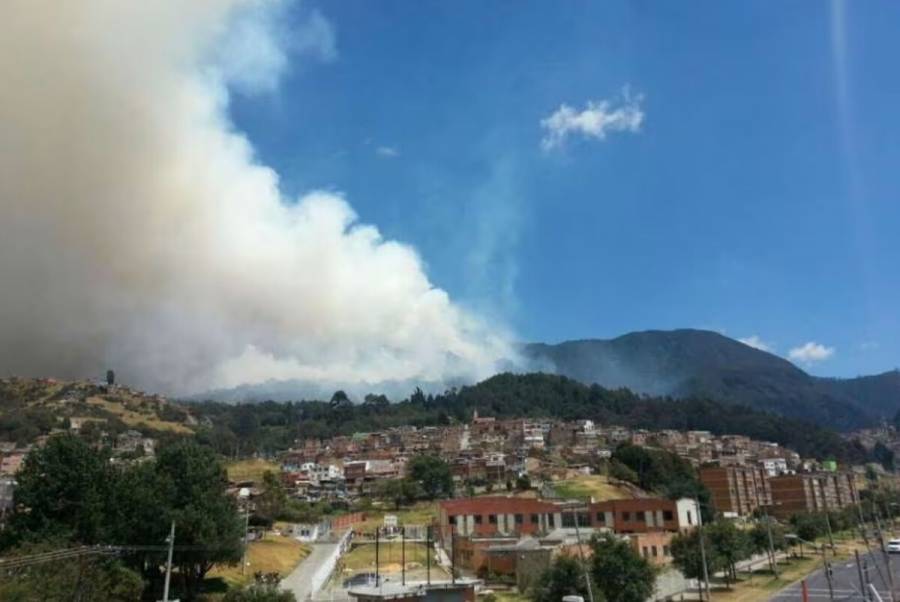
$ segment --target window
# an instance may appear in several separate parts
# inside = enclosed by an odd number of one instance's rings
[[[668,545],[664,545],[663,548],[663,555],[667,557],[671,556],[670,549]]]
[[[689,510],[686,512],[688,525],[692,525],[694,524],[693,521],[692,512]]]
[[[605,524],[605,513],[603,512],[597,512],[596,515],[596,522],[601,525]]]
[[[645,512],[643,511],[639,511],[635,513],[635,520],[639,522],[645,522],[646,520]]]
[[[518,525],[522,525],[524,521],[524,519],[523,514],[515,514],[515,524]]]
[[[488,522],[491,524],[497,524],[497,515],[493,514],[489,514],[488,517]]]
[[[664,510],[663,515],[664,521],[672,521],[674,517],[673,516],[673,512],[669,510]]]
[[[555,528],[555,519],[553,514],[548,514],[547,516],[548,522],[548,526],[551,528]]]
[[[647,546],[643,546],[642,549],[642,554],[644,558],[648,558],[649,555]]]
[[[450,515],[452,516],[448,516],[448,523],[451,525],[456,525],[457,523],[457,517],[454,515]]]
[[[537,514],[531,514],[530,517],[530,522],[535,525],[539,524],[539,515]]]
[[[474,515],[474,524],[478,525],[482,524],[482,515]]]
[[[658,550],[656,545],[652,545],[651,547],[651,551],[652,557],[656,558],[658,555]]]
[[[622,512],[622,520],[625,522],[630,522],[631,520],[631,513],[629,512]]]

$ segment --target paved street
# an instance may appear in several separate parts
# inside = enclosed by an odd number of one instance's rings
[[[281,583],[281,588],[293,592],[298,601],[304,601],[317,592],[312,591],[315,582],[322,580],[316,578],[323,572],[331,570],[329,565],[333,566],[332,560],[339,543],[315,543],[309,556],[302,561]]]
[[[833,564],[833,594],[835,600],[860,601],[865,599],[860,593],[860,580],[856,562],[852,559]],[[875,586],[884,602],[890,601],[889,589],[887,585],[888,577],[882,554],[880,552],[860,556],[861,562],[867,569],[868,580]],[[810,600],[829,600],[831,595],[829,591],[828,581],[822,569],[807,578]],[[770,600],[778,602],[785,602],[793,600],[802,600],[802,591],[800,581],[776,593]],[[892,555],[891,560],[892,571],[899,595],[900,593],[900,555]]]

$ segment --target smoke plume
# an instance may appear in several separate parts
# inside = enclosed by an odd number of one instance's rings
[[[129,382],[151,389],[183,393],[278,378],[352,382],[415,379],[435,381],[486,376],[509,351],[506,338],[457,305],[429,281],[420,258],[410,246],[383,239],[375,227],[359,223],[348,201],[333,192],[313,191],[295,200],[282,197],[277,174],[255,159],[253,147],[228,119],[229,89],[271,90],[290,56],[318,60],[334,59],[334,33],[321,15],[313,12],[297,32],[275,31],[272,7],[249,1],[64,2],[11,0],[0,23],[0,287],[0,373],[81,377],[112,367]]]

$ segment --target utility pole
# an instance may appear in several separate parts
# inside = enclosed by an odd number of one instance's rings
[[[893,575],[890,556],[886,550],[880,518],[877,511],[877,508],[873,501],[873,514],[875,518],[877,527],[877,532],[881,550],[886,567],[888,578],[888,582],[889,590],[891,602],[896,602],[895,595],[894,575]]]
[[[245,501],[245,531],[243,541],[243,548],[241,564],[241,574],[245,576],[247,561],[248,538],[249,534],[249,499]]]
[[[699,500],[696,496],[694,499],[698,522],[698,537],[700,544],[701,558],[703,573],[705,592],[706,590],[706,600],[709,601],[711,599],[709,583],[709,577],[707,564],[704,538],[702,529],[703,524]]]
[[[401,581],[403,586],[405,586],[406,561],[405,558],[405,525],[401,527],[401,554],[402,576]]]
[[[163,594],[163,602],[169,602],[169,596],[171,576],[173,556],[175,533],[175,523],[173,519],[170,529],[170,533],[167,539],[168,545],[168,551]]]
[[[771,528],[771,521],[767,511],[763,508],[767,531],[767,536],[770,556],[771,558],[771,567],[776,580],[779,576],[777,565],[777,558],[775,554],[773,539]]]
[[[376,588],[380,586],[379,556],[379,552],[380,540],[379,538],[380,534],[380,527],[376,527],[375,534],[375,582]]]
[[[833,579],[832,570],[830,563],[828,562],[824,546],[822,546],[821,551],[822,553],[823,567],[827,582],[829,591],[829,597],[832,602],[834,601]]]
[[[576,540],[578,547],[580,560],[584,576],[589,599],[589,602],[594,602],[591,581],[587,568],[581,544],[578,516],[578,511],[574,507],[572,510],[575,526]]]
[[[451,553],[450,557],[451,563],[451,581],[455,586],[456,580],[456,545],[455,541],[456,537],[455,533],[451,530]]]
[[[428,525],[426,529],[426,579],[427,585],[431,586],[431,555],[433,551],[432,538],[432,525]]]
[[[832,529],[830,519],[830,513],[827,509],[824,514],[826,523],[828,537],[830,546],[833,551],[835,547]]]
[[[855,560],[857,566],[859,582],[860,582],[860,591],[866,600],[869,598],[863,573],[858,551],[854,550]]]

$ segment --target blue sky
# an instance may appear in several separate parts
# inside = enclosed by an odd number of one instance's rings
[[[458,301],[508,325],[521,340],[557,341],[572,338],[609,337],[638,329],[692,327],[715,329],[735,338],[756,337],[782,356],[812,341],[797,363],[816,374],[853,375],[893,369],[900,349],[898,228],[900,224],[900,80],[897,75],[899,3],[581,2],[417,2],[350,0],[303,4],[286,12],[281,26],[287,39],[317,11],[334,32],[335,51],[314,61],[296,51],[277,90],[261,95],[234,94],[231,118],[253,143],[261,161],[276,169],[289,196],[319,187],[343,192],[363,221],[377,226],[385,236],[412,244],[424,258],[431,280]],[[566,104],[577,118],[591,101],[595,115],[628,108],[641,114],[640,124],[610,124],[602,137],[574,127],[559,144],[540,144],[550,131],[541,124]]]

